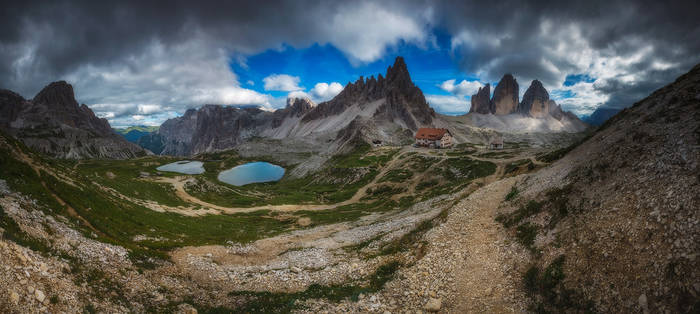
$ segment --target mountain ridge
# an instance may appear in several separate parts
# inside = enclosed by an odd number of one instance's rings
[[[21,140],[28,146],[36,150],[54,157],[74,159],[93,158],[106,158],[125,159],[147,154],[142,148],[125,140],[113,130],[106,119],[98,118],[90,108],[84,104],[80,105],[75,99],[73,87],[64,81],[52,82],[45,87],[31,100],[27,100],[18,94],[8,90],[0,90],[0,128],[15,137]]]
[[[206,105],[198,109],[190,109],[181,117],[170,119],[164,122],[158,131],[142,138],[142,142],[163,142],[163,149],[159,154],[187,155],[232,148],[254,137],[260,137],[273,139],[292,138],[306,138],[313,142],[315,136],[327,138],[332,142],[328,149],[333,151],[341,149],[353,141],[348,135],[363,137],[365,141],[376,139],[389,143],[405,143],[412,135],[400,130],[414,131],[423,126],[432,126],[435,121],[436,113],[428,104],[421,90],[412,81],[403,57],[397,57],[393,65],[388,67],[385,76],[381,74],[367,78],[361,77],[354,82],[349,82],[342,91],[331,100],[317,104],[305,98],[289,98],[285,108],[270,112],[252,108],[239,108],[216,105]],[[209,114],[216,111],[216,115]]]

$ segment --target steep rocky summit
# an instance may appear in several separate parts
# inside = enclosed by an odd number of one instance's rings
[[[28,146],[38,151],[55,157],[79,159],[84,158],[130,158],[145,155],[145,151],[136,145],[128,142],[112,130],[106,119],[100,119],[85,105],[79,105],[75,99],[72,86],[64,81],[58,81],[50,84],[43,89],[31,100],[26,100],[16,93],[6,90],[0,90],[0,129],[21,140]]]
[[[471,106],[468,116],[469,122],[474,126],[494,129],[506,132],[580,132],[589,127],[572,113],[563,111],[560,105],[549,98],[549,94],[540,81],[534,80],[524,94],[522,101],[519,101],[519,87],[516,79],[510,74],[505,74],[494,90],[493,97],[489,100],[490,85],[480,88],[476,94],[472,95]]]
[[[519,93],[519,86],[515,78],[510,74],[505,74],[494,89],[494,94],[490,104],[490,112],[494,114],[500,115],[513,113],[516,109],[518,105]]]
[[[550,102],[549,95],[547,91],[539,80],[533,80],[531,84],[523,96],[522,102],[520,102],[516,111],[524,115],[528,115],[532,117],[543,117],[550,113],[550,105],[554,101]]]
[[[491,113],[490,102],[490,84],[487,83],[484,87],[479,88],[476,94],[472,95],[471,100],[471,104],[470,113],[474,112],[482,114],[486,114]]]
[[[415,131],[419,126],[431,124],[435,115],[434,109],[430,108],[422,92],[412,81],[403,57],[397,57],[394,64],[388,67],[385,78],[380,73],[376,79],[372,76],[365,80],[362,76],[354,83],[348,83],[340,94],[331,100],[320,104],[306,115],[301,121],[306,122],[321,119],[340,114],[348,108],[357,105],[362,107],[366,104],[383,99],[384,101],[377,109],[374,115],[377,119],[382,119],[386,121],[395,121],[401,123],[407,128]]]

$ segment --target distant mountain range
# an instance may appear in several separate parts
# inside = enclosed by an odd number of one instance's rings
[[[581,131],[587,127],[577,116],[570,112],[561,110],[563,109],[553,100],[549,98],[549,94],[540,81],[534,79],[524,94],[522,101],[519,101],[519,86],[516,79],[510,74],[505,74],[499,82],[494,90],[493,96],[490,100],[490,84],[487,84],[478,90],[471,98],[471,106],[469,114],[474,115],[486,115],[490,114],[498,116],[515,114],[526,117],[538,118],[543,119],[552,118],[558,121],[562,122],[564,131]],[[483,121],[495,121],[499,119],[484,119],[476,118]],[[499,128],[495,125],[492,125],[493,128]],[[484,127],[490,127],[487,125],[481,125]]]
[[[127,141],[112,130],[107,120],[96,117],[92,110],[85,105],[79,105],[75,99],[72,86],[63,81],[50,84],[43,89],[31,100],[27,100],[18,94],[8,90],[0,90],[0,129],[21,140],[28,146],[35,150],[54,157],[78,159],[87,158],[108,158],[119,159],[130,158],[146,155],[145,151],[140,147]]]
[[[598,107],[592,114],[588,116],[583,116],[582,120],[590,125],[599,126],[615,115],[623,109],[604,107]]]
[[[310,99],[290,98],[285,108],[271,112],[252,107],[239,107],[216,105],[205,105],[198,109],[188,109],[183,116],[167,120],[159,127],[134,127],[113,131],[106,120],[97,118],[86,105],[78,106],[71,86],[64,82],[52,83],[30,101],[10,91],[0,90],[0,127],[32,147],[53,156],[64,158],[130,158],[148,153],[134,143],[156,154],[184,156],[234,148],[253,139],[279,140],[286,139],[285,143],[301,143],[332,154],[348,149],[361,142],[380,142],[384,144],[399,145],[411,143],[414,132],[421,127],[450,128],[458,142],[485,142],[497,132],[525,133],[580,132],[588,126],[569,112],[565,112],[554,102],[539,81],[533,81],[520,102],[517,82],[511,74],[505,75],[498,84],[491,99],[488,84],[472,97],[472,106],[469,114],[457,117],[438,114],[428,104],[422,92],[413,82],[403,58],[398,56],[393,65],[388,67],[385,75],[379,74],[350,83],[333,99],[316,105]]]
[[[402,144],[409,143],[415,131],[421,127],[447,127],[455,131],[458,140],[483,142],[493,131],[518,132],[579,132],[586,129],[587,125],[552,101],[540,81],[534,81],[526,93],[522,102],[518,102],[518,86],[512,75],[506,75],[497,86],[493,100],[489,99],[489,84],[472,98],[472,114],[455,118],[436,113],[428,104],[422,92],[413,82],[403,58],[397,57],[393,65],[388,67],[385,77],[381,74],[366,79],[361,76],[355,83],[348,83],[338,96],[317,105],[307,99],[289,99],[286,108],[271,113],[255,108],[242,108],[214,105],[206,105],[197,110],[191,108],[181,117],[170,119],[164,123],[158,131],[140,139],[139,144],[156,153],[168,155],[187,155],[232,148],[252,138],[284,139],[294,138],[317,143],[321,141],[327,145],[329,151],[337,151],[358,140],[368,142],[380,141],[386,144]],[[504,117],[492,118],[474,117],[475,114],[492,114]],[[482,129],[464,128],[465,123]],[[509,123],[518,127],[508,127]]]
[[[121,135],[128,141],[133,143],[137,143],[139,139],[143,136],[156,131],[159,129],[159,126],[147,126],[141,125],[139,126],[132,126],[125,128],[114,128],[114,131]]]
[[[366,141],[377,140],[391,144],[405,143],[410,140],[414,131],[421,127],[434,125],[436,121],[436,113],[430,108],[421,91],[412,81],[403,58],[398,57],[393,65],[388,68],[385,76],[380,75],[366,79],[360,77],[356,82],[347,84],[343,90],[331,100],[317,105],[308,99],[288,99],[287,106],[283,109],[272,112],[265,111],[255,108],[242,108],[214,105],[206,105],[197,110],[190,109],[181,117],[170,119],[163,123],[159,130],[148,136],[142,137],[139,143],[147,148],[146,141],[152,146],[163,146],[161,154],[176,155],[187,155],[230,148],[242,143],[251,138],[258,137],[274,139],[292,138],[303,139],[317,143],[324,142],[332,152],[342,149],[345,145],[358,139]]]

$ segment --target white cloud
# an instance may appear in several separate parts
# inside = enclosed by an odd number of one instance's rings
[[[426,99],[430,106],[439,112],[447,114],[459,114],[466,113],[469,109],[470,104],[464,97],[448,95],[426,95]]]
[[[204,104],[245,105],[256,105],[270,107],[271,96],[241,87],[235,74],[230,70],[228,53],[222,49],[218,49],[203,36],[197,40],[185,42],[174,46],[165,46],[157,41],[152,42],[143,53],[129,56],[120,61],[101,66],[85,65],[80,67],[65,78],[74,86],[76,97],[80,102],[88,104],[98,116],[104,117],[123,125],[128,122],[152,121],[146,118],[138,120],[130,115],[145,116],[162,119],[184,112],[187,108],[198,107]]]
[[[305,88],[299,86],[300,80],[299,76],[293,76],[285,74],[273,74],[263,79],[264,85],[264,89],[267,91],[284,91],[288,92],[302,90]]]
[[[307,92],[303,90],[298,90],[290,92],[284,99],[280,98],[275,100],[273,106],[278,108],[284,106],[281,104],[286,104],[286,98],[308,98],[313,102],[317,104],[324,101],[330,100],[343,90],[344,87],[338,82],[324,83],[326,82],[322,82],[315,84],[314,88],[313,88]]]
[[[469,81],[463,80],[459,83],[455,85],[456,79],[451,79],[446,81],[445,81],[439,85],[440,88],[448,92],[456,95],[465,96],[470,96],[476,93],[480,87],[484,87],[481,83],[477,81]]]
[[[305,98],[312,99],[311,95],[304,91],[293,91],[288,94],[286,98],[301,98]],[[286,101],[286,99],[285,98],[285,103]]]
[[[329,84],[324,82],[316,84],[310,91],[314,98],[317,102],[329,100],[334,97],[342,91],[344,87],[338,82],[333,82]]]
[[[351,57],[351,61],[370,62],[379,59],[384,53],[387,47],[396,45],[401,41],[410,42],[421,44],[427,39],[427,31],[424,24],[411,17],[402,15],[396,10],[389,10],[370,2],[364,2],[359,5],[350,5],[337,11],[330,21],[326,29],[328,41],[347,55]],[[431,18],[427,14],[424,18]]]

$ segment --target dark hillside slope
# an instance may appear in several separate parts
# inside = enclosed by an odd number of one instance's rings
[[[604,312],[697,312],[700,298],[700,209],[700,64],[671,84],[661,89],[611,118],[588,140],[551,166],[517,183],[520,196],[505,204],[507,208],[499,218],[518,240],[534,251],[532,267],[524,270],[525,276],[524,284],[534,297],[536,310],[556,312],[566,309],[593,310]]]

